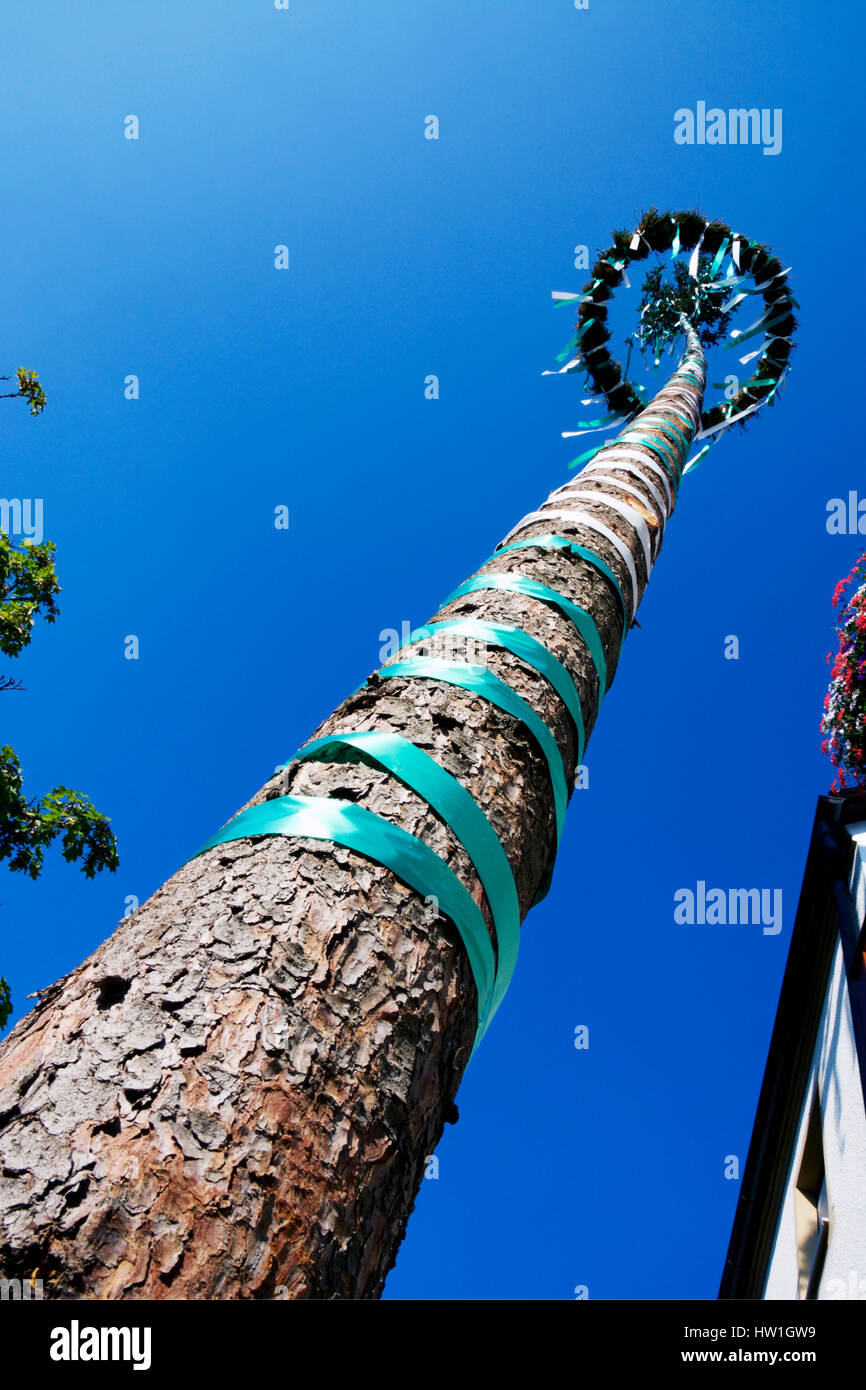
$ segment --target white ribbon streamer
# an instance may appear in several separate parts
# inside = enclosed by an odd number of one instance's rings
[[[719,312],[723,313],[731,311],[738,306],[741,302],[749,297],[748,292],[741,292],[728,301],[720,307]]]
[[[757,320],[745,329],[733,329],[728,336],[734,340],[758,328],[767,321],[769,317],[774,311],[772,306],[767,306]]]
[[[560,374],[568,372],[580,364],[583,360],[581,356],[577,356],[571,360],[559,369],[547,369],[542,371],[541,375]]]
[[[613,421],[606,424],[591,427],[575,431],[567,432],[562,432],[561,437],[566,438],[577,437],[591,433],[610,430],[621,426],[626,417],[623,414]]]
[[[790,336],[786,337],[778,337],[775,333],[764,339],[761,347],[750,353],[739,358],[739,362],[744,365],[761,355],[767,348],[771,341],[780,341],[790,344],[794,341]]]
[[[705,438],[727,428],[732,424],[750,415],[763,406],[769,399],[771,394],[744,410],[739,412],[728,419],[715,426],[700,432],[693,437],[695,441]]]
[[[749,278],[746,273],[736,276],[728,276],[716,281],[705,283],[704,288],[708,290],[715,289],[731,289],[742,283]]]
[[[768,279],[754,286],[752,293],[761,291],[773,283],[774,280],[786,275],[791,271],[792,267],[790,266],[785,269],[768,278]]]
[[[688,271],[690,277],[696,280],[698,279],[699,257],[706,230],[706,223],[698,241],[690,257]]]

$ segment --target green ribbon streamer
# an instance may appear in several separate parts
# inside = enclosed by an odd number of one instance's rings
[[[575,433],[578,431],[595,429],[615,422],[621,419],[627,419],[630,412],[624,411],[614,411],[603,417],[588,421],[579,421]]]
[[[671,259],[675,259],[680,250],[680,229],[678,223],[675,227],[675,234],[673,240],[671,252]]]
[[[601,450],[608,446],[605,444],[601,444],[593,447],[577,457],[568,464],[568,468],[572,469],[588,461],[592,458]]]
[[[547,763],[552,785],[556,823],[557,845],[561,837],[567,800],[566,773],[558,746],[548,727],[530,706],[506,683],[488,671],[475,671],[465,663],[451,662],[436,658],[417,657],[384,666],[377,673],[381,679],[401,677],[437,680],[475,693],[525,724],[539,745]]]
[[[557,300],[553,307],[556,309],[561,307],[584,303],[595,303],[593,296],[595,286],[603,282],[599,280],[594,282],[593,290],[587,293],[581,293],[570,296],[567,298]]]
[[[285,766],[301,761],[350,762],[365,757],[392,773],[425,800],[454,833],[476,869],[489,903],[497,938],[497,967],[487,1022],[488,1026],[506,993],[516,967],[520,936],[520,912],[514,877],[504,848],[490,823],[468,790],[436,761],[416,745],[398,734],[382,731],[353,731],[319,738],[303,746]]]
[[[460,619],[429,624],[409,635],[409,643],[426,640],[426,634],[432,635],[437,632],[448,631],[479,638],[487,644],[509,651],[534,669],[549,682],[566,706],[576,727],[578,747],[577,761],[581,762],[585,746],[585,730],[579,694],[570,673],[543,644],[520,628],[499,626],[469,619]]]
[[[238,839],[263,835],[281,835],[333,841],[385,866],[418,894],[437,897],[441,912],[453,922],[466,947],[477,991],[477,1026],[473,1055],[489,1022],[495,977],[494,954],[484,917],[464,885],[438,855],[416,837],[362,807],[339,798],[283,796],[258,804],[240,813],[202,847],[197,854]]]
[[[711,265],[709,278],[712,283],[724,258],[730,240],[726,236],[723,240],[717,252]]]
[[[762,332],[766,333],[790,316],[786,312],[768,321],[761,320],[749,330],[739,334],[737,338],[725,343],[723,348],[728,349],[738,346],[744,342]]]
[[[561,549],[566,549],[586,560],[604,575],[614,587],[622,609],[623,623],[622,645],[627,634],[627,611],[625,598],[616,575],[604,559],[591,549],[577,542],[556,535],[548,534],[512,542],[500,548],[484,562],[484,566],[495,558],[510,551],[534,547]]]
[[[715,441],[711,441],[702,448],[692,459],[688,460],[684,473],[689,473],[695,469],[703,459]]]
[[[461,597],[470,593],[489,589],[523,594],[559,608],[575,627],[588,649],[599,680],[599,704],[604,697],[607,683],[607,668],[600,636],[592,616],[557,591],[526,576],[510,573],[509,574],[481,575],[467,581],[449,595],[442,607]]]
[[[564,362],[577,347],[577,339],[573,338],[565,348],[558,354],[556,356],[554,360],[559,363]]]

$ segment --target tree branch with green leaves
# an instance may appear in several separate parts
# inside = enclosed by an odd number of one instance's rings
[[[40,617],[53,624],[58,612],[55,599],[60,590],[55,568],[55,545],[51,542],[17,545],[4,533],[0,531],[0,652],[15,658],[30,641],[36,618]]]
[[[39,381],[37,372],[22,368],[17,368],[16,377],[19,389],[16,391],[0,395],[0,399],[10,399],[22,397],[29,402],[31,415],[35,416],[43,411],[46,403],[46,398],[44,390]],[[5,381],[11,380],[8,376],[1,376],[0,380]]]
[[[20,764],[11,745],[0,746],[0,861],[7,860],[9,869],[37,878],[42,870],[45,851],[58,838],[64,859],[78,863],[88,879],[104,869],[114,872],[118,866],[117,845],[107,817],[96,810],[85,794],[59,784],[40,798],[26,798]],[[31,640],[37,618],[53,624],[58,614],[56,596],[61,592],[55,569],[55,545],[50,542],[16,545],[5,532],[0,532],[0,653],[15,659]],[[19,367],[17,374],[19,389],[0,398],[24,397],[29,403],[32,416],[43,411],[46,398],[36,373]],[[5,978],[0,978],[0,1028],[4,1028],[12,1011],[11,991]],[[0,692],[23,689],[19,680],[0,675]]]

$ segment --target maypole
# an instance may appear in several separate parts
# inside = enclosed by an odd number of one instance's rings
[[[767,249],[694,213],[650,214],[634,233],[617,233],[582,292],[558,297],[579,310],[575,335],[560,359],[562,373],[580,372],[610,412],[569,432],[581,435],[623,425],[616,438],[579,456],[582,472],[529,512],[421,630],[347,699],[255,797],[79,968],[48,990],[0,1048],[0,1154],[7,1177],[0,1195],[0,1265],[7,1277],[41,1275],[56,1298],[376,1298],[397,1252],[425,1165],[453,1111],[460,1077],[495,1016],[516,965],[522,919],[548,888],[574,778],[674,510],[682,479],[729,428],[774,399],[787,370],[795,319],[785,272]],[[609,357],[608,302],[633,261],[691,250],[688,275],[669,287],[650,280],[636,340],[656,358],[679,337],[686,345],[677,369],[650,402]],[[732,400],[706,411],[703,339],[714,341],[731,311],[760,292],[764,313],[729,343],[766,335],[753,376]]]

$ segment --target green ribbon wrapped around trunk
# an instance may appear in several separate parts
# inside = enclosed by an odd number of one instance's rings
[[[355,804],[338,798],[282,796],[258,804],[240,813],[204,845],[198,853],[241,838],[265,835],[280,835],[334,841],[384,865],[416,892],[437,898],[440,911],[454,923],[466,947],[478,994],[478,1022],[473,1054],[489,1023],[496,971],[493,951],[484,917],[464,885],[438,855],[423,842],[396,825]]]
[[[621,606],[623,618],[623,627],[622,642],[624,642],[627,632],[626,602],[619,581],[610,566],[592,549],[567,538],[548,534],[516,541],[502,546],[484,564],[488,563],[495,557],[511,551],[533,547],[563,549],[568,549],[573,553],[585,559],[604,575],[614,586]]]
[[[599,680],[599,704],[604,697],[607,684],[607,668],[600,636],[594,620],[591,615],[556,590],[520,574],[479,575],[465,582],[450,594],[443,607],[462,596],[487,589],[519,593],[559,608],[575,627],[588,649]]]
[[[547,763],[551,780],[555,814],[557,846],[561,838],[568,796],[565,767],[558,746],[549,728],[530,706],[505,682],[486,670],[479,670],[460,662],[452,662],[437,658],[416,657],[381,667],[377,675],[381,678],[417,678],[440,681],[475,693],[525,724],[539,745]]]
[[[467,619],[428,624],[411,634],[406,645],[425,640],[427,636],[446,631],[479,639],[488,645],[507,650],[532,667],[550,683],[565,705],[576,727],[578,748],[577,761],[581,761],[585,746],[585,730],[579,694],[570,673],[543,645],[520,628],[498,626],[475,620]]]
[[[520,915],[517,891],[509,862],[498,836],[468,790],[430,755],[400,735],[385,731],[353,731],[322,737],[304,745],[287,763],[306,761],[349,762],[366,758],[392,773],[425,800],[453,832],[475,867],[487,897],[494,923],[497,945],[496,975],[486,1025],[491,1021],[509,986],[517,961],[520,932]]]

